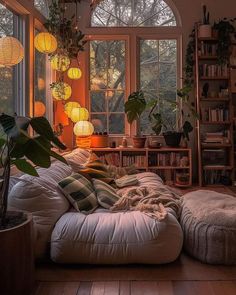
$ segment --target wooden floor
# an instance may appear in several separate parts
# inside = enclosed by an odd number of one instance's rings
[[[165,265],[139,265],[117,266],[92,266],[86,265],[68,266],[58,265],[51,263],[37,265],[36,276],[37,283],[33,295],[124,295],[219,295],[236,295],[236,266],[217,266],[204,264],[190,257],[183,253],[175,262]],[[230,190],[221,189],[221,193],[230,193]]]

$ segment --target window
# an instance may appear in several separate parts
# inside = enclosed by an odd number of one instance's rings
[[[17,112],[16,105],[16,98],[14,94],[14,88],[16,80],[16,68],[19,66],[11,67],[6,67],[0,66],[0,113],[15,114],[13,113]],[[0,37],[9,36],[15,36],[15,24],[17,20],[17,16],[15,15],[9,10],[4,6],[0,4],[0,24],[1,22],[0,31]]]
[[[47,19],[48,16],[48,5],[47,0],[34,0],[34,4],[36,9],[40,11]]]
[[[162,0],[107,0],[101,2],[96,8],[92,16],[91,25],[95,27],[147,27],[166,26],[176,26],[176,20],[173,12],[166,2]]]
[[[125,134],[125,128],[124,100],[125,94],[125,41],[121,40],[104,41],[98,40],[90,41],[90,99],[91,103],[90,106],[91,118],[96,132],[102,132],[106,131],[110,134]]]
[[[181,75],[178,73],[179,57],[180,52],[178,52],[180,37],[180,31],[176,29],[180,22],[176,15],[166,1],[160,0],[103,0],[97,5],[91,15],[91,24],[90,59],[90,104],[91,116],[95,123],[95,130],[101,132],[105,130],[112,135],[123,135],[129,128],[124,115],[124,103],[130,93],[139,89],[143,90],[147,101],[154,98],[158,100],[157,111],[161,113],[165,121],[174,128],[176,124],[176,119],[175,106],[171,102],[176,101],[176,91],[178,84],[177,77]],[[141,132],[144,134],[149,134],[153,132],[148,117],[148,111],[141,118]],[[122,35],[126,41],[117,40],[115,39]],[[98,40],[102,34],[102,40]],[[133,128],[130,133],[134,133]],[[113,84],[109,82],[113,80]]]

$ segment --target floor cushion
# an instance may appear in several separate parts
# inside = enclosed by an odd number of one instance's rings
[[[51,258],[54,262],[61,263],[67,263],[110,264],[124,264],[135,263],[158,264],[168,263],[174,261],[179,255],[182,248],[183,237],[182,230],[174,214],[168,213],[166,219],[160,222],[138,211],[126,212],[112,213],[103,209],[102,212],[98,211],[89,215],[85,215],[81,213],[70,212],[63,215],[56,224],[51,237]]]
[[[211,264],[222,264],[229,265],[236,264],[236,198],[232,196],[207,190],[200,190],[188,193],[183,196],[182,210],[180,222],[184,232],[184,248],[187,253],[203,262]]]

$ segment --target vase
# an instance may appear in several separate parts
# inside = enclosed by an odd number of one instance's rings
[[[198,29],[198,37],[201,38],[208,38],[212,37],[212,29],[211,25],[200,25]]]

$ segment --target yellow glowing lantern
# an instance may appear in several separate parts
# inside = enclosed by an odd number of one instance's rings
[[[69,67],[71,62],[68,56],[63,54],[57,54],[53,56],[50,61],[52,69],[57,71],[62,72],[66,71]]]
[[[57,48],[57,41],[55,37],[51,34],[49,33],[43,32],[41,33],[40,33],[35,36],[34,43],[35,47],[39,52],[47,54],[53,53]]]
[[[73,122],[75,123],[81,121],[87,121],[89,118],[89,113],[87,109],[85,108],[73,108],[71,112],[71,117],[70,117]]]
[[[71,118],[71,113],[74,108],[80,108],[80,104],[77,102],[69,102],[67,103],[66,103],[64,107],[64,111],[69,118]]]
[[[38,78],[38,90],[40,90],[40,91],[45,89],[45,80],[42,78]]]
[[[74,134],[77,136],[76,141],[78,147],[83,148],[90,148],[91,144],[91,135],[92,135],[94,131],[94,127],[93,126],[90,122],[86,121],[79,121],[81,122],[77,122],[74,127]]]
[[[46,109],[46,108],[43,102],[39,101],[35,101],[34,108],[34,116],[36,117],[40,117],[45,115]]]
[[[13,66],[21,62],[24,56],[24,49],[22,45],[19,41],[19,40],[13,37],[4,37],[0,38],[0,65],[7,66]]]
[[[77,80],[81,78],[82,74],[82,72],[79,68],[75,68],[73,67],[69,69],[67,73],[68,77],[73,80]]]
[[[52,96],[57,100],[66,100],[70,98],[72,93],[72,90],[70,86],[66,83],[62,82],[57,82],[59,83],[55,83],[52,89]]]

